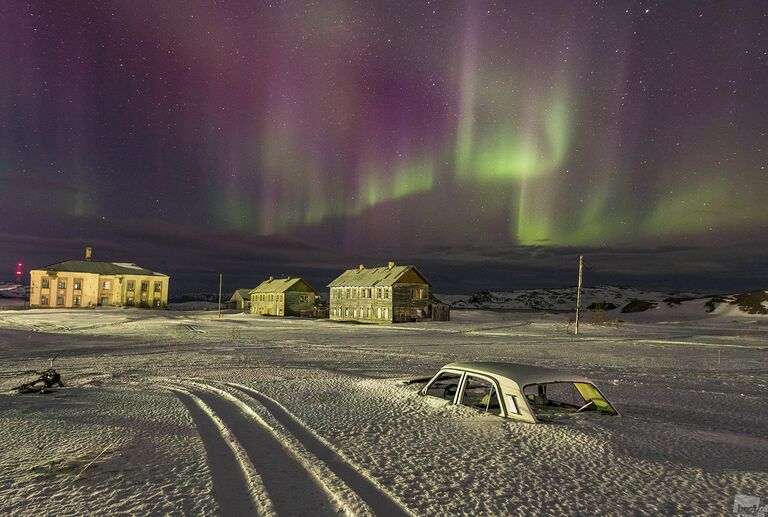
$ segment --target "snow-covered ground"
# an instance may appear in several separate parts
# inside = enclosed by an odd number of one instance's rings
[[[375,326],[253,316],[229,310],[219,320],[215,311],[153,311],[133,309],[2,311],[0,319],[0,513],[16,515],[51,514],[247,514],[312,515],[336,514],[423,515],[620,515],[729,515],[736,493],[768,497],[768,318],[726,308],[703,314],[696,310],[682,322],[670,319],[665,311],[583,326],[580,337],[567,334],[569,315],[466,310],[452,312],[452,322]],[[441,365],[454,360],[504,360],[570,369],[592,377],[622,414],[621,418],[584,413],[557,424],[525,424],[486,415],[415,394],[416,387],[402,385],[397,379],[433,374]],[[49,395],[14,395],[6,391],[26,378],[17,372],[44,368],[52,355],[67,387]]]

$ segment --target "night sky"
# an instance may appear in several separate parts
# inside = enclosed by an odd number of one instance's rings
[[[440,292],[573,285],[579,254],[587,256],[586,284],[609,283],[642,287],[731,291],[768,288],[768,1],[591,2],[568,1],[205,1],[204,0],[0,2],[0,279],[12,279],[17,260],[34,267],[82,256],[84,246],[93,245],[96,260],[132,261],[171,275],[171,292],[216,289],[220,270],[225,276],[225,288],[251,287],[267,275],[305,276],[319,289],[344,268],[395,262],[417,264]]]

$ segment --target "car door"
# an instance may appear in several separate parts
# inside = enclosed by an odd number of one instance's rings
[[[503,405],[499,384],[494,378],[490,376],[472,372],[466,372],[463,378],[454,403],[463,405],[499,416],[505,416],[505,409]]]
[[[456,403],[465,372],[460,370],[448,369],[443,369],[434,376],[421,391],[422,394],[440,398],[454,404]]]

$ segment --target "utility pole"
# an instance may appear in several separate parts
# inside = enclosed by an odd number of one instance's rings
[[[579,331],[580,307],[580,302],[582,287],[583,258],[583,255],[580,255],[579,260],[578,280],[577,297],[576,313],[575,326],[575,335],[578,335]]]
[[[220,319],[221,315],[221,307],[222,287],[222,274],[220,273],[219,293],[218,310],[218,316]]]

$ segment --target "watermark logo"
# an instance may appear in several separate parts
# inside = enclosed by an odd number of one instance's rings
[[[756,496],[741,494],[734,495],[733,512],[738,517],[765,517],[768,513],[768,505],[760,506],[761,500],[760,496]]]

